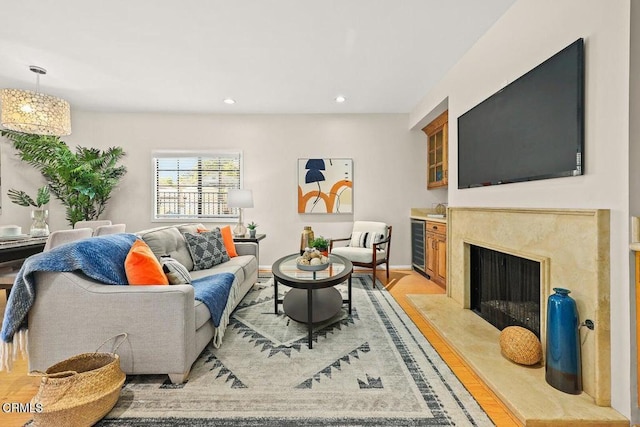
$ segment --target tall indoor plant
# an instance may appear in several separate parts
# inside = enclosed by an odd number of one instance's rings
[[[125,154],[121,147],[111,147],[104,151],[97,149],[77,146],[74,153],[58,136],[39,135],[29,134],[7,130],[0,130],[0,135],[7,137],[18,151],[19,157],[40,171],[46,180],[51,193],[65,206],[67,221],[72,225],[81,220],[96,220],[102,214],[111,195],[112,190],[116,187],[120,179],[126,172],[126,167],[117,164]]]

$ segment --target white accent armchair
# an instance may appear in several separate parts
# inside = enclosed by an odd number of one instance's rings
[[[372,268],[373,287],[376,287],[376,272],[378,265],[385,264],[387,283],[389,280],[389,261],[392,231],[392,226],[386,224],[382,222],[364,221],[355,221],[352,230],[351,236],[347,238],[331,239],[329,248],[330,252],[344,257],[350,260],[354,266]],[[345,241],[349,242],[347,246],[340,246],[334,247],[334,242],[343,242]]]

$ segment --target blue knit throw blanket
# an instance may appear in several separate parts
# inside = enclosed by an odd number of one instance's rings
[[[136,239],[136,235],[123,233],[89,238],[62,245],[49,251],[34,255],[26,259],[15,280],[5,311],[0,337],[2,341],[0,348],[0,371],[10,370],[19,349],[23,354],[26,349],[27,314],[35,299],[34,273],[39,271],[60,272],[80,271],[89,277],[105,284],[116,285],[128,285],[124,265],[126,257],[133,243]],[[16,337],[18,342],[14,343]]]
[[[202,301],[209,309],[214,326],[219,327],[223,313],[228,302],[230,292],[235,276],[231,273],[225,272],[191,281],[194,288],[194,298],[199,301]]]

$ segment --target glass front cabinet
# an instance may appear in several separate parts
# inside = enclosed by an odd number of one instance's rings
[[[427,136],[427,189],[433,188],[447,187],[448,183],[448,111],[445,111],[423,129]]]

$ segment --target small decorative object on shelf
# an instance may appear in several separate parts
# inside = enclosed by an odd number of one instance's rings
[[[48,210],[44,209],[43,206],[50,202],[50,195],[48,187],[45,185],[37,190],[37,195],[35,200],[30,197],[26,192],[13,189],[8,190],[7,194],[10,200],[14,203],[26,207],[31,206],[35,208],[31,213],[32,224],[30,228],[30,235],[33,237],[45,237],[49,235],[49,230],[47,222],[48,214]]]
[[[580,394],[582,390],[580,343],[579,330],[579,318],[575,300],[569,296],[570,290],[561,288],[553,288],[555,293],[548,297],[547,310],[547,321],[546,372],[546,381],[555,388],[561,391],[572,394]]]
[[[302,270],[311,271],[315,271],[322,270],[328,267],[329,263],[329,258],[326,256],[321,254],[320,251],[314,248],[306,247],[302,255],[296,258],[296,263],[298,268]]]
[[[254,222],[253,221],[247,225],[248,231],[249,229],[249,234],[250,238],[255,238],[256,236],[256,229],[258,225]]]
[[[302,232],[301,236],[300,251],[300,255],[303,255],[305,251],[305,248],[309,247],[311,242],[314,240],[314,233],[311,227],[312,226],[305,226]]]

